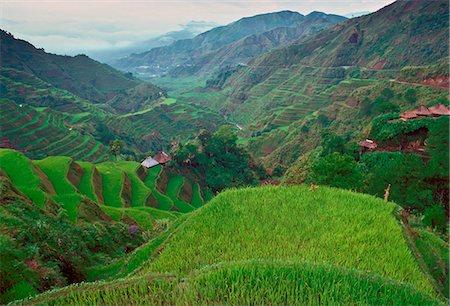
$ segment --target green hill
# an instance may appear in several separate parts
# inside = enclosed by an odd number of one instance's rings
[[[132,78],[115,70],[109,66],[95,61],[84,55],[80,55],[73,57],[56,55],[47,53],[42,49],[37,49],[32,45],[25,41],[14,38],[12,35],[2,30],[0,32],[2,43],[1,49],[2,55],[2,61],[1,66],[4,68],[11,68],[34,75],[46,82],[53,84],[57,87],[66,89],[84,98],[97,102],[105,102],[111,97],[107,97],[117,91],[129,89],[139,84],[139,81]]]
[[[187,181],[191,184],[187,178],[170,174],[167,180],[162,181],[157,179],[161,176],[167,177],[165,169],[159,166],[148,170],[141,167],[139,163],[130,161],[124,161],[115,163],[107,162],[96,164],[85,162],[76,162],[71,157],[51,156],[41,160],[30,161],[21,153],[8,149],[0,149],[0,166],[8,175],[19,190],[32,199],[36,199],[36,204],[43,207],[45,196],[52,197],[66,208],[72,221],[76,221],[80,202],[84,198],[94,202],[103,207],[113,207],[119,209],[148,207],[187,212],[193,210],[192,201],[197,208],[202,195],[193,196],[192,187],[189,197],[181,197]],[[23,174],[34,179],[24,180]],[[22,165],[21,167],[14,167],[15,164]],[[167,203],[171,203],[169,207]]]
[[[401,222],[396,219],[398,206],[373,197],[341,190],[322,187],[313,192],[305,187],[265,187],[252,189],[230,190],[222,193],[205,206],[195,212],[174,232],[172,237],[161,247],[162,253],[156,258],[149,243],[148,262],[127,278],[113,281],[78,285],[43,294],[29,301],[30,303],[81,304],[112,304],[125,302],[140,303],[171,303],[292,304],[347,304],[441,304],[434,293],[431,279],[420,267],[408,245]]]
[[[56,287],[76,282],[106,278],[109,274],[103,274],[105,264],[114,260],[113,268],[123,264],[125,256],[146,241],[162,243],[183,218],[179,211],[189,212],[203,204],[201,193],[198,189],[196,197],[181,197],[187,183],[199,186],[178,175],[174,185],[170,179],[170,192],[162,192],[157,179],[161,174],[165,176],[166,169],[159,167],[147,171],[136,162],[101,163],[77,162],[70,157],[58,156],[51,156],[41,160],[31,160],[18,151],[7,149],[0,149],[1,204],[0,217],[2,222],[0,255],[4,261],[3,266],[20,266],[26,276],[22,278],[16,273],[1,271],[3,279],[5,273],[12,274],[1,283],[0,301],[5,302]],[[130,272],[136,268],[135,263],[142,264],[142,249],[126,270]]]

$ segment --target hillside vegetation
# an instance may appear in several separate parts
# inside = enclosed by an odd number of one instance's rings
[[[114,281],[78,285],[43,294],[28,302],[32,303],[80,304],[105,303],[110,304],[127,302],[140,303],[260,303],[264,304],[305,303],[333,303],[440,304],[434,293],[431,278],[420,269],[403,235],[402,226],[394,216],[398,208],[394,203],[387,203],[373,197],[341,190],[322,187],[313,192],[307,187],[266,187],[252,189],[230,190],[222,193],[201,209],[195,212],[178,229],[163,247],[161,255],[137,270],[132,277]],[[149,251],[149,259],[154,257]]]
[[[148,172],[136,162],[101,163],[77,162],[70,157],[53,156],[40,160],[31,161],[20,152],[8,149],[0,149],[1,194],[2,200],[0,215],[2,222],[1,236],[2,280],[0,290],[0,302],[6,302],[53,288],[88,279],[105,279],[109,274],[94,271],[104,271],[103,266],[115,259],[113,268],[122,271],[121,267],[125,256],[146,241],[156,241],[158,245],[166,239],[169,231],[177,227],[175,221],[180,215],[179,211],[188,212],[204,204],[199,185],[184,177],[167,173],[163,167],[156,167]],[[6,268],[15,266],[22,267],[6,278]],[[131,262],[142,263],[142,254]],[[191,188],[191,193],[185,191],[187,183]],[[127,271],[131,272],[137,266],[131,265]],[[158,180],[158,176],[164,176],[166,180]],[[19,277],[19,273],[24,273],[25,277]]]
[[[105,103],[118,94],[124,94],[126,91],[139,85],[141,82],[131,76],[122,73],[105,64],[103,64],[91,59],[85,55],[78,55],[74,57],[51,54],[47,53],[42,49],[38,49],[29,43],[25,41],[14,38],[11,34],[1,30],[0,35],[2,41],[1,48],[2,57],[1,68],[11,68],[34,76],[59,88],[68,90],[74,94],[97,103]],[[160,89],[150,84],[144,85],[150,88],[155,97],[159,97]]]

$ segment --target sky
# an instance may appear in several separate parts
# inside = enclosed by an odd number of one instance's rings
[[[243,17],[264,13],[285,10],[290,10],[305,14],[314,11],[344,15],[355,12],[369,11],[373,12],[393,2],[393,0],[294,0],[249,0],[245,1],[231,0],[0,0],[0,28],[10,32],[16,37],[30,42],[39,48],[43,48],[48,52],[60,54],[74,55],[91,51],[122,48],[158,36],[167,32],[188,28],[192,25],[191,21],[198,21],[197,26],[203,22],[205,30],[213,24],[224,25]]]

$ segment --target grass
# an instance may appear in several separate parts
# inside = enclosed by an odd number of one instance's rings
[[[69,219],[75,222],[77,218],[78,210],[82,197],[76,190],[74,186],[68,181],[67,176],[72,159],[68,157],[58,156],[52,156],[41,160],[33,161],[48,177],[55,189],[57,195],[53,197],[55,201],[59,202],[67,211]]]
[[[176,220],[173,219],[173,214],[166,219],[171,220],[171,224],[167,229],[145,244],[134,251],[129,255],[127,257],[116,260],[107,265],[103,265],[87,269],[87,278],[91,281],[102,279],[117,279],[128,275],[138,270],[148,261],[156,257],[158,249],[182,223],[186,220],[186,216],[182,216]]]
[[[307,187],[299,186],[292,187],[278,186],[225,191],[199,210],[189,215],[184,215],[162,233],[127,256],[116,260],[107,265],[88,268],[88,280],[109,280],[74,285],[44,293],[34,298],[18,303],[70,305],[164,304],[177,305],[207,304],[254,305],[375,305],[445,305],[445,301],[440,300],[434,295],[431,283],[415,261],[402,234],[403,229],[394,216],[397,206],[374,197],[322,186],[313,193]]]
[[[39,176],[34,170],[31,161],[18,151],[7,149],[0,149],[0,168],[4,170],[18,190],[25,194],[29,198],[37,205],[41,207],[44,207],[46,197],[44,192],[41,188],[41,182]]]
[[[414,242],[429,272],[436,281],[438,290],[448,299],[449,297],[449,264],[449,253],[448,244],[446,243],[435,234],[425,229],[417,229],[417,235],[414,236]]]
[[[201,194],[200,188],[198,184],[194,184],[193,187],[193,194],[191,202],[192,206],[193,206],[196,208],[198,208],[202,206],[203,204],[203,200]]]
[[[105,204],[110,206],[119,208],[123,206],[123,203],[120,194],[122,189],[123,181],[123,173],[125,173],[112,162],[105,162],[97,165],[97,169],[102,176],[102,181],[103,195]]]
[[[223,305],[369,305],[439,305],[440,301],[420,292],[408,285],[378,277],[374,277],[352,270],[338,269],[324,265],[317,265],[306,263],[251,261],[211,266],[196,272],[185,278],[179,278],[173,275],[149,274],[142,277],[127,278],[112,282],[99,282],[70,287],[43,294],[29,301],[34,304],[48,303],[52,305],[119,305],[123,304],[154,305],[168,304],[173,305]]]
[[[144,183],[144,182],[140,180],[136,173],[137,170],[140,165],[139,163],[130,161],[122,161],[117,163],[117,167],[125,171],[130,179],[132,186],[132,199],[131,206],[134,207],[145,206],[145,201],[147,197],[151,191]]]
[[[158,209],[166,210],[170,210],[173,206],[174,205],[171,199],[159,192],[156,188],[156,180],[161,170],[161,166],[158,165],[147,170],[148,175],[147,176],[144,181],[144,184],[149,188],[150,188],[158,202]]]
[[[179,199],[178,198],[178,194],[183,184],[183,179],[185,179],[181,176],[177,176],[170,178],[167,185],[167,189],[166,193],[172,200],[180,212],[189,212],[193,210],[193,207],[187,203]]]
[[[80,184],[78,187],[79,191],[92,200],[96,202],[98,201],[97,198],[94,193],[93,188],[92,176],[94,168],[95,168],[94,164],[87,162],[77,162],[84,171]]]
[[[231,262],[245,260],[277,260],[308,261],[357,270],[412,284],[419,290],[432,293],[432,286],[429,280],[420,270],[403,237],[402,230],[392,213],[396,207],[393,203],[386,203],[374,197],[323,187],[313,193],[307,187],[267,187],[250,189],[232,190],[222,193],[201,209],[195,212],[184,228],[176,235],[158,259],[147,267],[147,271],[174,273],[184,275],[196,269],[221,262]]]

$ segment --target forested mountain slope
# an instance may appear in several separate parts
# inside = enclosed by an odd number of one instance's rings
[[[216,28],[198,35],[192,39],[180,40],[168,46],[153,49],[144,53],[131,55],[114,63],[113,66],[126,71],[135,71],[138,66],[146,66],[150,69],[147,73],[153,72],[159,74],[174,69],[173,74],[189,74],[197,72],[204,66],[210,71],[225,65],[235,65],[242,61],[245,62],[252,57],[279,45],[329,26],[343,20],[344,17],[333,15],[312,14],[305,16],[295,12],[287,11],[258,15],[241,19],[228,25]],[[284,29],[287,27],[294,27],[299,29]],[[267,33],[262,36],[258,35],[270,31],[275,31]],[[244,52],[237,48],[246,48]],[[217,62],[212,66],[208,66],[207,63],[211,64]]]
[[[142,100],[155,100],[163,96],[162,90],[149,83],[144,84],[131,76],[118,71],[108,65],[97,62],[84,55],[79,55],[74,57],[51,54],[47,53],[42,49],[37,49],[28,42],[15,38],[10,34],[2,30],[0,31],[1,47],[1,59],[0,66],[5,69],[12,69],[32,75],[45,82],[49,83],[58,88],[67,90],[76,95],[95,103],[106,103],[115,97],[121,95],[123,105],[127,104],[126,96],[131,89],[139,85],[146,87],[145,98],[139,97]],[[129,111],[134,109],[128,108]],[[141,100],[141,104],[145,104]],[[123,108],[128,109],[124,105]]]

